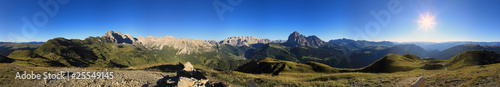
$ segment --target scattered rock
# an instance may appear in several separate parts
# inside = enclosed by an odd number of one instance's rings
[[[217,85],[218,86],[225,86],[224,84],[220,83],[208,83],[209,79],[208,79],[200,72],[196,71],[189,61],[183,65],[185,67],[182,71],[178,71],[176,76],[168,76],[164,78],[165,85],[168,87],[208,87]]]

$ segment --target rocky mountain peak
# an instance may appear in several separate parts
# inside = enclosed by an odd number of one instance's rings
[[[294,32],[293,33],[289,35],[288,39],[284,44],[284,45],[289,46],[295,47],[300,46],[305,46],[309,44],[306,39],[304,35],[302,35],[296,31]]]
[[[291,34],[295,35],[299,35],[301,34],[297,31],[295,31]]]
[[[290,40],[291,39],[302,38],[303,36],[305,40],[305,36],[300,34],[299,32],[295,31],[293,33],[289,35],[288,39]]]
[[[289,35],[288,39],[284,44],[284,45],[293,47],[306,46],[318,47],[322,45],[323,43],[324,45],[324,41],[323,41],[317,37],[313,35],[311,36],[305,37],[305,36],[301,34],[296,31],[294,32],[293,33]]]
[[[109,31],[104,35],[101,37],[111,40],[112,42],[119,43],[126,43],[131,44],[137,42],[137,39],[132,36],[129,34],[125,34],[125,35],[120,32],[115,32],[111,30]]]

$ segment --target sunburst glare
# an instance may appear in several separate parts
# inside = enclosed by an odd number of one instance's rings
[[[425,13],[427,14],[422,14],[421,13],[420,18],[418,22],[421,30],[422,29],[423,29],[427,32],[429,30],[433,30],[435,27],[437,23],[436,23],[434,19],[435,19],[435,16],[430,15],[430,13]]]

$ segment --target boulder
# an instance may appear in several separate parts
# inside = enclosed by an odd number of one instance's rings
[[[196,71],[193,66],[190,62],[186,62],[188,63],[184,64],[184,69],[183,70],[187,72],[191,72]]]

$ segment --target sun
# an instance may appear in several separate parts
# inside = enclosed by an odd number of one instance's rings
[[[435,16],[431,16],[430,13],[425,13],[427,14],[422,14],[421,13],[420,18],[418,22],[419,23],[420,29],[424,29],[425,31],[432,30],[434,29],[436,24],[437,24],[434,19],[435,19]]]

